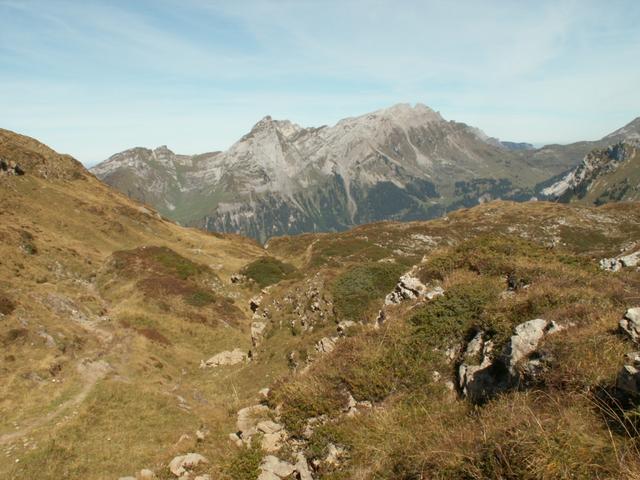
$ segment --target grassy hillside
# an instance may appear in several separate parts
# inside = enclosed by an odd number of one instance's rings
[[[544,203],[492,202],[429,222],[373,223],[343,233],[274,238],[265,248],[238,236],[215,235],[177,226],[101,184],[71,158],[59,156],[33,140],[3,131],[0,157],[24,166],[25,176],[0,174],[0,369],[0,478],[113,479],[151,469],[159,479],[177,478],[167,467],[175,456],[195,452],[209,460],[192,471],[219,479],[257,479],[267,454],[278,456],[285,472],[304,471],[316,479],[527,478],[639,478],[635,400],[621,394],[614,385],[625,354],[638,348],[616,326],[627,308],[640,305],[640,272],[630,267],[614,274],[598,269],[599,259],[640,249],[640,209],[637,203],[613,203],[598,207]],[[459,384],[460,367],[483,362],[486,352],[504,352],[518,324],[539,318],[556,324],[557,332],[545,336],[532,356],[507,377],[497,362],[490,374],[510,381],[470,397]],[[200,363],[234,348],[251,357],[234,364]],[[484,349],[471,352],[467,346],[479,337]],[[263,430],[248,433],[259,419]]]

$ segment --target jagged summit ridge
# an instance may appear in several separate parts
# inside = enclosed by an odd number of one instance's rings
[[[219,231],[242,233],[263,241],[274,235],[321,231],[337,231],[369,221],[426,219],[441,215],[450,210],[497,198],[527,200],[536,195],[536,185],[575,166],[594,146],[609,144],[584,142],[571,146],[550,146],[537,150],[527,144],[503,142],[472,126],[444,119],[439,113],[423,104],[400,103],[374,112],[343,119],[330,126],[306,128],[289,121],[266,116],[226,151],[193,156],[177,155],[162,146],[153,151],[135,149],[115,155],[92,170],[99,178],[135,198],[151,203],[163,214],[182,223]]]

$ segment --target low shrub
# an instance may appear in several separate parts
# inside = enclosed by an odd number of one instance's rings
[[[247,277],[254,280],[261,288],[274,284],[282,280],[295,271],[294,267],[273,257],[262,257],[250,263],[243,268],[241,272]]]
[[[380,300],[394,288],[405,268],[394,263],[368,263],[363,265],[359,265],[351,268],[336,278],[332,287],[332,291],[336,312],[339,318],[357,321],[367,321],[372,313],[372,303],[376,300]]]

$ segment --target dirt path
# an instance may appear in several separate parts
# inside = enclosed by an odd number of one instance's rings
[[[5,445],[21,438],[58,417],[71,407],[75,406],[84,401],[96,383],[106,375],[111,369],[110,365],[104,360],[97,361],[78,364],[78,369],[84,381],[84,385],[80,391],[70,399],[63,403],[51,412],[41,417],[27,421],[25,426],[13,432],[0,435],[0,445]]]

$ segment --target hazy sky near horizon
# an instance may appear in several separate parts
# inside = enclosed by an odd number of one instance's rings
[[[465,122],[504,140],[550,143],[600,138],[640,115],[640,3],[636,0],[387,1],[135,0],[0,0],[0,126],[34,137],[90,165],[132,146],[154,147],[163,144],[180,153],[197,153],[227,148],[267,114],[308,126],[318,126],[402,102],[421,102],[441,112],[446,119]]]

